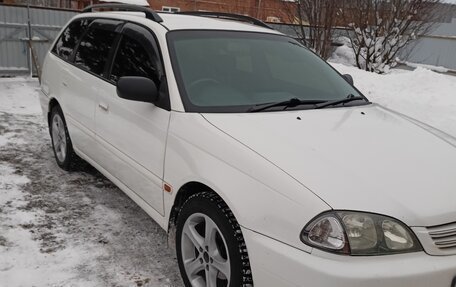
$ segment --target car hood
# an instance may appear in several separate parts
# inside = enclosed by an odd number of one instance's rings
[[[374,104],[359,107],[293,111],[238,114],[202,114],[210,123],[274,164],[321,198],[334,209],[367,211],[392,216],[412,226],[431,226],[456,221],[456,147],[447,141],[400,115]]]

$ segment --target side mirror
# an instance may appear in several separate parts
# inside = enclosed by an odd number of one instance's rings
[[[351,85],[353,86],[354,85],[354,81],[352,76],[349,74],[344,74],[343,76],[346,81]]]
[[[136,77],[126,76],[119,79],[117,83],[117,93],[119,97],[125,99],[134,101],[154,103],[158,100],[159,93],[156,84],[150,79],[143,77]]]

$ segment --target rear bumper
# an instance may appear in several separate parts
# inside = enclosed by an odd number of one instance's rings
[[[294,286],[331,287],[335,286],[342,287],[406,287],[410,286],[417,287],[456,287],[456,256],[430,256],[423,252],[399,255],[367,257],[355,257],[334,255],[316,250],[310,254],[249,230],[242,229],[248,249],[255,287],[275,286],[288,287]]]
[[[39,99],[42,112],[44,119],[46,122],[46,123],[48,122],[49,104],[50,99],[49,98],[40,88],[39,93]]]

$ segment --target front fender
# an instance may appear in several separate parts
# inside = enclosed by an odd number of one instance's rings
[[[199,182],[205,184],[221,196],[230,208],[241,226],[248,229],[280,241],[310,253],[311,248],[303,244],[299,238],[301,230],[313,217],[322,212],[331,209],[328,205],[305,187],[266,159],[209,123],[200,114],[173,112],[171,116],[165,163],[165,182],[172,185],[175,192],[188,182]],[[167,220],[176,197],[176,192],[165,194],[165,206]]]

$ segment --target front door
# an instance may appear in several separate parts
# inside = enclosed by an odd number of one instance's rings
[[[128,101],[117,96],[115,84],[120,77],[127,76],[139,76],[151,78],[158,86],[166,84],[156,42],[151,32],[144,28],[128,22],[123,28],[108,79],[99,90],[95,115],[97,139],[101,150],[97,160],[98,163],[159,213],[164,216],[162,183],[164,159],[170,112],[151,103]]]

